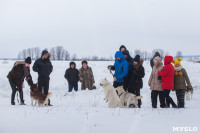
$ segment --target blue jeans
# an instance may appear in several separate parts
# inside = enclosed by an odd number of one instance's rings
[[[73,88],[74,88],[75,91],[78,91],[78,83],[68,83],[69,88],[69,92],[72,92]]]

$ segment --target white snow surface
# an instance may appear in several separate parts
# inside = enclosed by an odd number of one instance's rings
[[[200,132],[200,64],[184,61],[182,61],[182,65],[187,71],[194,89],[193,99],[190,101],[186,101],[186,109],[163,109],[159,108],[155,109],[151,109],[151,92],[147,83],[151,72],[149,61],[144,61],[144,66],[146,75],[143,80],[144,82],[144,88],[140,90],[143,97],[141,109],[133,108],[135,109],[122,109],[118,108],[114,109],[109,109],[107,104],[103,99],[104,97],[103,88],[99,86],[101,79],[106,77],[112,83],[112,77],[107,69],[107,65],[113,64],[115,62],[89,62],[89,66],[93,69],[97,90],[88,91],[90,90],[82,91],[80,89],[81,86],[79,82],[79,92],[68,93],[68,84],[64,77],[65,70],[69,67],[69,62],[63,61],[52,61],[54,68],[53,72],[51,75],[50,86],[50,90],[53,94],[51,101],[53,105],[52,107],[32,107],[30,100],[30,91],[29,86],[25,82],[24,95],[26,106],[20,106],[16,99],[16,106],[10,106],[11,89],[7,77],[8,72],[13,68],[14,61],[0,61],[0,133],[75,133],[168,133],[173,132],[173,127],[195,127],[199,130],[196,132]],[[31,68],[31,72],[34,82],[37,82],[37,73],[33,72]],[[170,93],[175,102],[176,100],[175,91]],[[81,66],[81,62],[76,62],[78,70]],[[159,99],[158,101],[158,108],[159,106]],[[63,95],[67,93],[67,96]]]

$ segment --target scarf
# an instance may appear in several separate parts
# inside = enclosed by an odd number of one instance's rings
[[[181,71],[183,67],[181,66],[177,67],[175,67],[175,75],[178,76],[182,76],[183,75]]]

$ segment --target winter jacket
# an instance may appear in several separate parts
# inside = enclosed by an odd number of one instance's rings
[[[70,63],[70,68],[67,69],[64,76],[65,78],[65,80],[66,78],[68,82],[72,84],[74,84],[78,83],[79,79],[79,72],[77,68],[76,70],[76,64],[73,62]],[[74,64],[75,68],[71,68],[71,65]]]
[[[123,54],[128,55],[128,58],[125,60],[128,62],[129,66],[129,70],[127,76],[124,77],[124,87],[125,91],[128,87],[131,79],[132,79],[133,73],[133,59],[130,55],[128,50],[124,50],[123,53]]]
[[[82,90],[85,90],[87,88],[90,90],[94,89],[93,88],[93,84],[95,83],[93,74],[92,69],[92,68],[88,66],[86,69],[82,67],[82,68],[79,69],[79,79],[82,84],[81,87]]]
[[[158,61],[158,66],[155,66],[154,64],[153,69],[150,76],[148,83],[151,89],[151,90],[162,91],[163,91],[162,87],[161,86],[161,80],[158,80],[158,75],[159,77],[158,72],[161,71],[163,69],[163,65],[161,61],[161,58],[158,56],[153,59],[157,61]]]
[[[30,74],[30,69],[24,66],[26,65],[23,64],[19,64],[14,67],[12,69],[9,73],[7,77],[7,78],[17,86],[17,88],[22,89],[22,85],[24,81],[25,77],[28,83],[30,87],[31,86],[33,85],[32,76]]]
[[[187,84],[189,89],[191,89],[192,88],[189,78],[185,69],[180,66],[181,69],[178,71],[177,72],[181,72],[183,74],[177,74],[179,75],[175,74],[174,80],[174,89],[176,90],[180,90],[181,89],[186,90],[187,89],[186,82]],[[175,69],[175,73],[176,73],[176,68]]]
[[[33,66],[33,71],[37,72],[39,76],[39,78],[43,78],[45,79],[49,78],[50,75],[53,70],[53,68],[52,63],[51,63],[49,58],[45,59],[44,58],[45,55],[49,55],[50,57],[50,53],[48,53],[45,49],[42,53],[41,59],[40,57],[38,60],[36,60]]]
[[[121,83],[125,80],[122,79],[126,76],[127,76],[129,69],[129,65],[127,61],[126,61],[122,52],[121,51],[117,51],[115,55],[115,58],[120,57],[120,60],[117,60],[116,58],[115,62],[114,66],[113,66],[115,70],[114,78],[115,76],[117,80],[115,81]]]
[[[174,68],[172,64],[171,64],[173,60],[173,57],[171,56],[166,56],[164,60],[164,65],[165,65],[160,73],[159,71],[158,74],[160,77],[161,75],[161,81],[162,89],[171,90],[175,89],[174,88]]]
[[[128,89],[128,91],[132,93],[136,91],[133,90],[137,90],[143,88],[143,82],[142,78],[144,78],[145,74],[144,68],[143,65],[143,61],[141,58],[140,61],[138,65],[133,64],[133,76],[130,82]]]
[[[153,69],[154,63],[154,58],[158,56],[161,57],[159,52],[156,52],[152,59],[150,61],[150,65]],[[161,58],[161,60],[162,60],[162,59]]]

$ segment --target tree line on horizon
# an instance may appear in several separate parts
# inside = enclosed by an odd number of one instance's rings
[[[45,50],[49,50],[49,51],[52,55],[51,59],[53,60],[66,61],[71,61],[69,60],[78,61],[84,60],[91,61],[112,61],[114,60],[114,56],[110,56],[109,58],[101,57],[99,57],[96,55],[91,56],[87,57],[78,58],[76,54],[73,54],[71,57],[70,54],[63,46],[57,46],[49,49],[46,48]],[[146,61],[146,60],[150,60],[154,55],[157,52],[159,52],[161,56],[162,59],[164,59],[164,56],[169,55],[169,52],[166,52],[162,49],[155,49],[151,52],[143,51],[139,50],[141,49],[137,49],[132,52],[134,53],[133,55],[131,51],[130,54],[133,58],[136,55],[140,55],[140,57]],[[18,60],[23,60],[29,56],[34,60],[35,60],[41,57],[41,52],[42,52],[41,48],[37,47],[32,47],[34,48],[23,49],[25,50],[20,51],[17,57]],[[181,51],[177,51],[176,56],[176,58],[184,56],[183,55]]]

